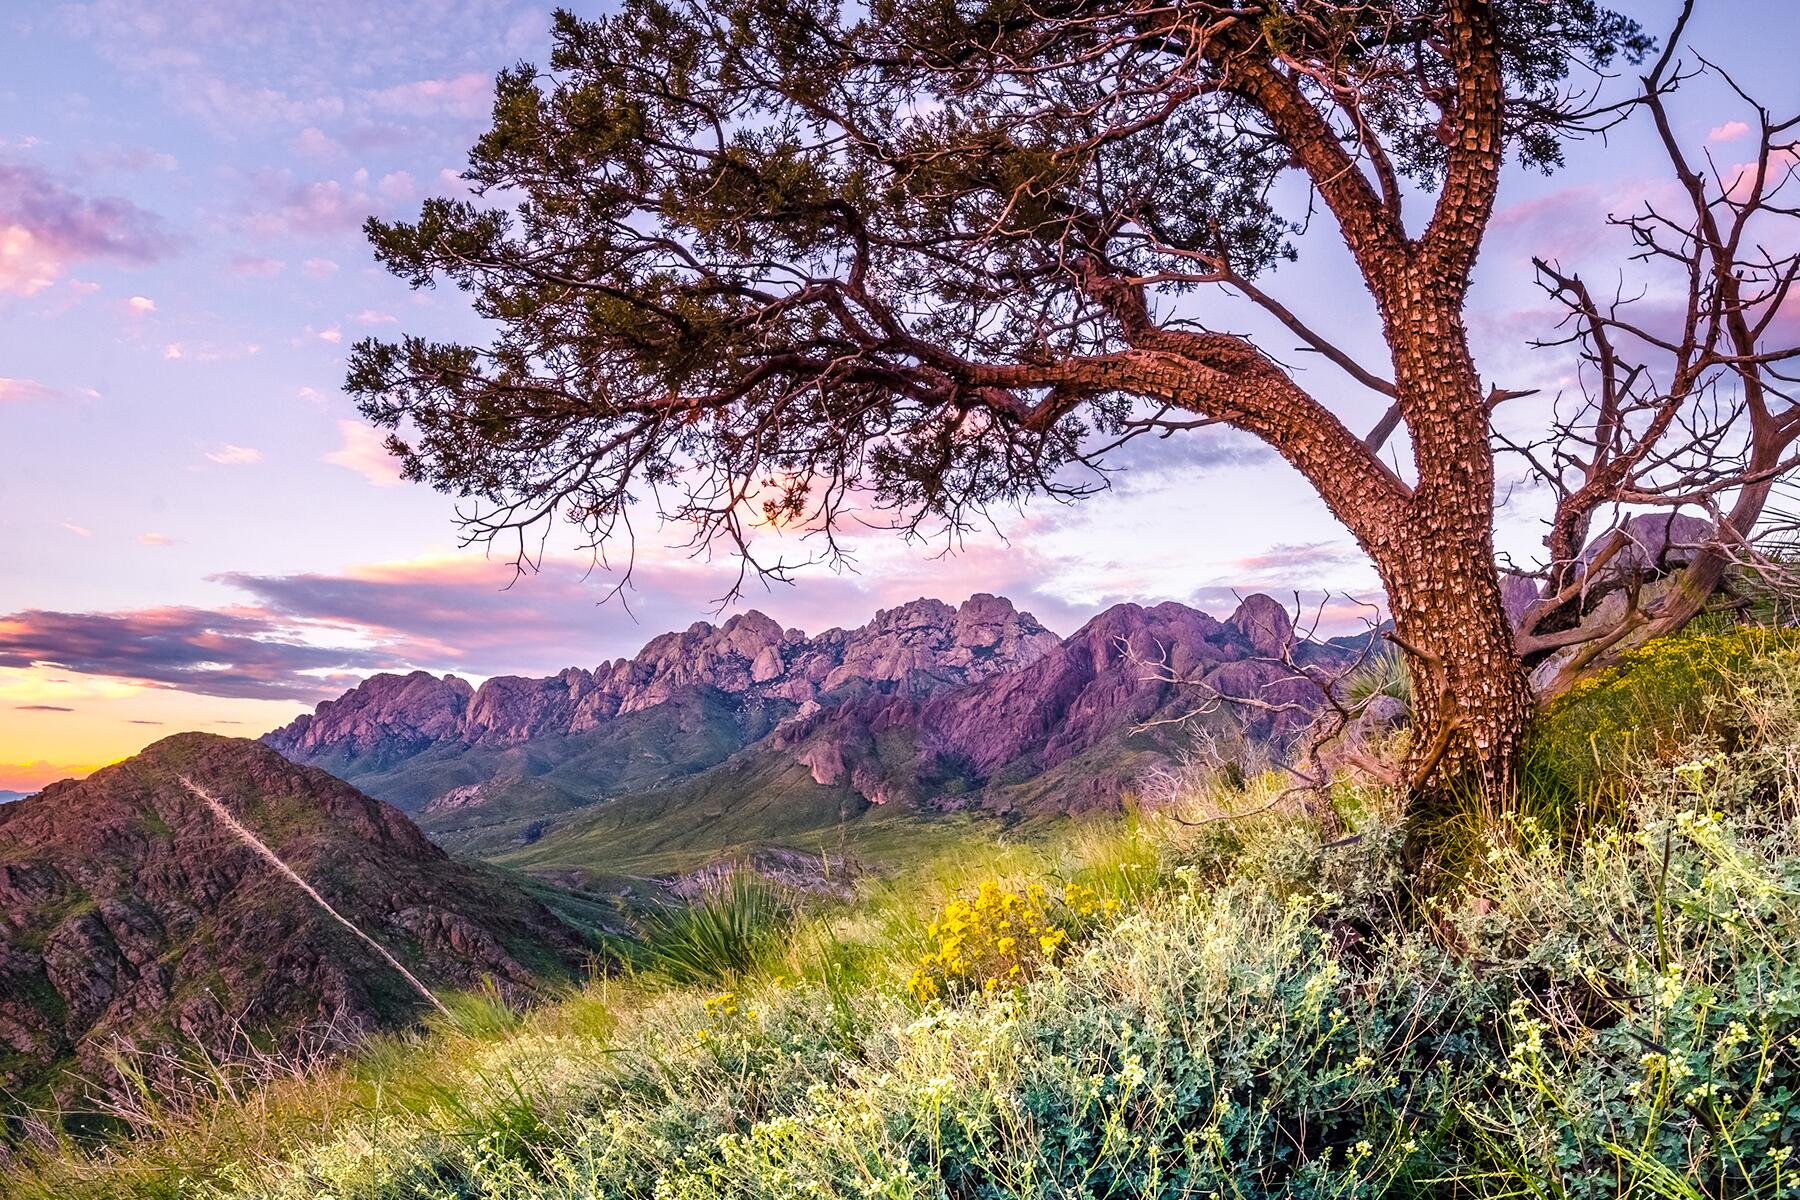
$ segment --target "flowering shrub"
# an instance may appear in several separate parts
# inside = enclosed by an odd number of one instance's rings
[[[972,900],[953,899],[927,930],[929,949],[910,978],[908,988],[921,1004],[951,994],[975,990],[990,992],[1025,979],[1041,964],[1053,962],[1069,943],[1071,936],[1082,932],[1098,918],[1116,912],[1120,903],[1085,885],[1070,884],[1054,896],[1040,883],[1030,884],[1022,893],[1004,889],[995,881],[985,881]]]
[[[1744,625],[1713,632],[1685,632],[1652,641],[1625,654],[1615,667],[1576,683],[1544,711],[1533,734],[1532,759],[1552,769],[1566,785],[1581,791],[1634,784],[1647,761],[1674,762],[1696,738],[1734,739],[1734,713],[1718,702],[1732,690],[1729,681],[1762,660],[1800,646],[1797,632]]]

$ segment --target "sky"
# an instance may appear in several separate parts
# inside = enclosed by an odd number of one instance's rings
[[[0,790],[25,790],[111,762],[186,728],[257,736],[379,669],[540,674],[628,654],[657,633],[755,607],[808,632],[866,621],[875,610],[926,594],[955,602],[978,590],[1004,594],[1065,635],[1110,603],[1180,600],[1222,615],[1250,590],[1317,603],[1325,592],[1379,601],[1373,571],[1302,479],[1256,442],[1213,430],[1129,448],[1110,490],[1082,504],[1007,511],[951,554],[874,529],[853,535],[854,569],[813,571],[720,608],[736,565],[690,554],[682,530],[642,531],[632,589],[608,601],[614,579],[559,539],[538,574],[514,582],[506,557],[459,546],[452,499],[403,482],[341,389],[348,347],[368,334],[479,338],[479,326],[454,293],[413,292],[375,266],[359,228],[366,216],[406,217],[430,194],[459,194],[466,148],[482,130],[496,70],[546,58],[550,5],[542,0],[0,0]],[[1554,392],[1571,381],[1567,359],[1526,347],[1553,319],[1529,280],[1533,252],[1612,272],[1625,254],[1603,219],[1667,187],[1640,125],[1571,149],[1569,168],[1550,176],[1510,171],[1470,305],[1479,360],[1492,383]],[[1736,71],[1775,108],[1796,108],[1794,17],[1780,0],[1704,0],[1690,44]],[[1367,295],[1325,227],[1266,286],[1369,361],[1381,361]],[[1682,137],[1727,159],[1743,131],[1721,89],[1696,87],[1679,104]],[[1380,408],[1331,368],[1288,354],[1303,380],[1357,422],[1371,425]],[[1530,495],[1509,493],[1500,542],[1524,559],[1540,536]],[[1270,330],[1221,297],[1194,301],[1218,325],[1268,337]],[[1668,28],[1675,3],[1625,4],[1653,31]],[[1327,631],[1358,621],[1360,608],[1338,600]],[[1526,429],[1542,412],[1518,401],[1504,419]]]

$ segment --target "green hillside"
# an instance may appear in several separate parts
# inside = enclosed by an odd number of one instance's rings
[[[27,1151],[5,1179],[5,1194],[31,1200],[133,1197],[564,1200],[586,1197],[1222,1196],[1777,1200],[1794,1194],[1800,1124],[1800,796],[1800,649],[1751,630],[1653,646],[1549,712],[1511,816],[1469,813],[1443,847],[1433,891],[1409,886],[1391,792],[1343,779],[1332,797],[1352,833],[1325,846],[1274,775],[1237,786],[1199,784],[1162,815],[1072,823],[855,816],[845,842],[895,857],[897,874],[858,876],[847,899],[799,895],[743,875],[681,908],[638,911],[612,972],[524,1013],[471,996],[419,1032],[376,1039],[340,1065],[226,1070],[178,1104],[132,1109],[136,1140]],[[735,813],[716,804],[641,813],[584,832],[643,865],[689,862],[767,831],[768,814]],[[834,817],[821,793],[806,818],[775,826],[800,843]],[[510,857],[553,869],[562,857],[533,846]]]

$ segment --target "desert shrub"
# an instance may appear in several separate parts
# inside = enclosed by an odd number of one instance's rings
[[[904,1196],[1387,1196],[1429,1168],[1458,1068],[1481,1051],[1470,979],[1420,942],[1366,967],[1343,962],[1303,907],[1280,904],[1253,886],[1214,891],[1183,886],[1159,897],[1040,974],[1030,986],[931,1007],[831,1086],[815,1086],[793,1111],[722,1139],[705,1154],[691,1152],[659,1185],[667,1197]]]
[[[1352,709],[1358,711],[1378,696],[1397,700],[1410,711],[1412,700],[1412,679],[1404,655],[1395,649],[1372,656],[1355,668],[1342,682],[1343,698]]]
[[[1458,914],[1470,957],[1507,964],[1515,994],[1499,1019],[1501,1059],[1493,1082],[1465,1109],[1468,1130],[1461,1174],[1478,1195],[1718,1197],[1782,1197],[1800,1192],[1800,1173],[1787,1158],[1800,1141],[1800,824],[1794,758],[1800,747],[1800,662],[1780,651],[1727,674],[1731,685],[1715,694],[1716,720],[1752,735],[1729,753],[1700,744],[1672,768],[1641,771],[1629,820],[1565,852],[1542,840],[1530,849],[1496,848],[1494,882]]]
[[[793,904],[777,887],[749,871],[733,871],[686,903],[672,905],[650,915],[643,923],[643,941],[648,961],[655,969],[677,983],[711,983],[732,980],[757,969],[765,963],[794,916]]]
[[[928,950],[909,979],[908,989],[921,1002],[978,989],[989,993],[1024,982],[1042,966],[1052,963],[1099,918],[1116,911],[1120,903],[1083,884],[1070,884],[1055,893],[1036,881],[1015,892],[990,879],[980,885],[973,899],[958,898],[951,901],[927,929]]]
[[[1578,683],[1550,704],[1534,726],[1527,751],[1527,766],[1542,791],[1559,786],[1578,796],[1629,791],[1646,766],[1675,762],[1696,739],[1733,740],[1737,731],[1719,701],[1733,678],[1754,670],[1759,661],[1800,651],[1800,633],[1751,625],[1716,625],[1655,640],[1625,654],[1618,665]]]

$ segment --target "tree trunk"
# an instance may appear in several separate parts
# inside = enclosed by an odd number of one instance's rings
[[[1487,404],[1462,325],[1460,291],[1434,293],[1429,284],[1416,285],[1388,328],[1400,397],[1414,444],[1418,477],[1403,520],[1370,539],[1368,548],[1388,594],[1396,641],[1408,657],[1413,677],[1414,741],[1404,768],[1409,822],[1416,828],[1477,797],[1489,813],[1498,813],[1510,803],[1518,755],[1533,703],[1502,600],[1493,544],[1495,493]]]
[[[1489,535],[1470,527],[1473,511],[1460,522],[1465,537],[1444,537],[1445,522],[1426,522],[1418,535],[1405,538],[1395,561],[1378,561],[1395,625],[1394,640],[1406,654],[1413,679],[1414,738],[1402,771],[1411,815],[1432,821],[1445,805],[1479,796],[1490,813],[1502,810],[1511,798],[1517,759],[1533,702],[1514,648],[1513,633],[1502,606]]]

